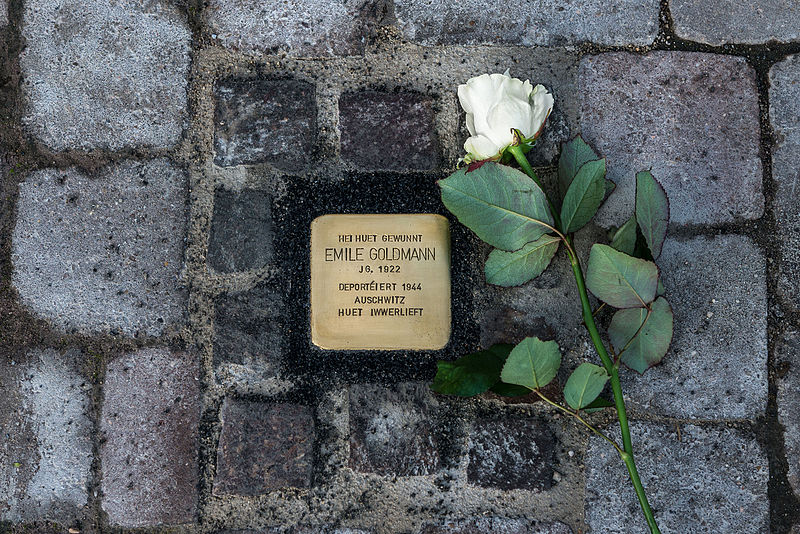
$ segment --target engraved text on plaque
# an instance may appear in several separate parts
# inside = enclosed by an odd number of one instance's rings
[[[443,348],[449,340],[451,316],[450,303],[450,245],[448,220],[440,215],[426,214],[384,214],[356,215],[343,214],[319,216],[311,224],[311,342],[324,349],[434,350]]]

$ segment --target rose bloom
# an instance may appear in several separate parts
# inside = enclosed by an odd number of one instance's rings
[[[508,69],[505,74],[485,74],[472,78],[458,87],[458,96],[462,107],[466,113],[466,121],[470,136],[464,144],[467,155],[464,160],[468,162],[490,159],[497,159],[508,146],[514,142],[512,129],[518,129],[528,141],[533,141],[538,137],[548,116],[552,110],[554,102],[552,95],[541,85],[532,86],[528,79],[524,82],[510,76]]]

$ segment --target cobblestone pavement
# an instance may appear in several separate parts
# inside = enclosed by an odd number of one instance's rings
[[[475,74],[506,71],[549,87],[557,104],[532,158],[543,176],[552,178],[561,143],[579,132],[608,160],[608,175],[618,186],[597,220],[576,237],[585,244],[630,215],[633,172],[648,167],[665,186],[672,204],[672,226],[660,262],[676,321],[675,340],[664,364],[641,376],[624,375],[644,483],[664,533],[800,533],[800,148],[800,7],[796,0],[578,0],[433,2],[416,0],[0,0],[0,532],[62,533],[129,532],[320,534],[602,534],[646,532],[622,465],[604,444],[530,399],[512,403],[488,396],[463,402],[435,395],[427,388],[439,358],[453,358],[483,345],[535,335],[559,340],[570,367],[592,354],[578,315],[569,267],[562,261],[525,287],[487,287],[481,269],[487,252],[468,231],[452,223],[453,335],[445,350],[430,352],[326,352],[311,345],[309,333],[309,222],[321,213],[444,212],[434,181],[454,170],[467,134],[454,89]],[[596,424],[614,426],[611,418],[596,413]]]

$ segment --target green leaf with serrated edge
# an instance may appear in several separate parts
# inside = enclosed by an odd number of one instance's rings
[[[561,356],[559,348],[555,341],[542,341],[535,337],[528,337],[521,342],[511,351],[501,372],[501,380],[508,384],[522,385],[530,389],[537,389],[545,386],[555,377],[561,362]]]
[[[597,298],[616,308],[627,308],[642,307],[654,300],[657,287],[658,271],[654,263],[629,256],[606,245],[596,244],[591,249],[586,276],[586,286]]]
[[[605,159],[585,163],[578,171],[565,195],[562,203],[561,214],[562,226],[567,233],[575,232],[591,220],[602,203],[605,197]]]
[[[526,395],[531,393],[530,389],[526,387],[517,385],[507,384],[501,381],[495,384],[490,390],[491,392],[504,397],[516,397]]]
[[[500,380],[500,373],[507,357],[513,348],[511,344],[496,344],[488,349],[469,354],[451,362],[445,361],[437,362],[438,370],[431,386],[432,390],[438,393],[468,397],[486,392]]]
[[[486,281],[491,284],[507,287],[521,285],[539,276],[547,267],[558,249],[560,239],[549,235],[545,235],[536,241],[527,244],[519,250],[512,252],[508,252],[495,249],[490,254],[485,265]]]
[[[648,368],[659,363],[667,353],[673,334],[673,312],[668,302],[663,297],[659,297],[652,304],[649,311],[645,308],[618,310],[613,317],[608,329],[608,334],[612,344],[620,355],[622,362],[629,367],[640,373],[644,373]]]
[[[637,221],[651,253],[655,260],[659,257],[667,231],[669,216],[669,202],[665,190],[649,171],[643,171],[636,174],[636,201],[635,212]]]
[[[525,244],[536,240],[552,229],[553,222],[545,194],[534,181],[522,172],[506,166],[490,162],[469,173],[463,169],[438,182],[444,205],[457,217],[460,222],[472,230],[482,240],[498,249],[512,251],[522,248]]]
[[[559,189],[562,196],[566,195],[572,181],[580,168],[587,162],[600,159],[590,146],[579,136],[562,145],[562,149],[559,161],[558,173]]]
[[[582,409],[594,401],[602,391],[609,378],[608,374],[604,368],[587,362],[584,362],[571,374],[567,381],[563,391],[564,397],[569,406],[576,410]]]
[[[606,408],[613,407],[616,405],[611,401],[602,397],[599,397],[584,407],[584,411],[588,413],[592,413],[600,411]]]
[[[633,255],[636,242],[637,230],[637,226],[635,216],[632,216],[629,220],[624,223],[613,235],[611,242],[611,247],[619,251],[629,255]]]

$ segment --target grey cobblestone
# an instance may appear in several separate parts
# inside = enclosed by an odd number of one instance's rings
[[[493,517],[482,517],[480,518],[429,523],[423,527],[419,534],[572,534],[572,530],[561,522],[547,523],[538,523],[520,519],[509,519]]]
[[[5,27],[8,23],[8,5],[7,0],[0,0],[0,27]]]
[[[25,3],[22,35],[27,40],[20,57],[26,108],[23,121],[31,134],[48,147],[58,152],[69,149],[86,150],[97,148],[111,149],[174,146],[180,139],[186,122],[187,82],[191,36],[185,15],[167,1],[109,3],[102,0],[38,0]]]
[[[738,0],[670,0],[669,4],[676,34],[682,38],[712,45],[719,45],[731,43],[760,44],[772,41],[786,42],[800,39],[800,26],[797,21],[800,14],[796,0],[761,0],[757,2],[742,2]]]
[[[101,429],[104,439],[99,450],[103,475],[101,487],[103,496],[102,506],[112,525],[123,527],[140,527],[194,523],[199,479],[198,461],[200,398],[199,366],[196,357],[186,353],[173,353],[164,348],[146,348],[120,357],[109,363],[105,379]]]
[[[623,0],[612,3],[595,0],[577,0],[567,10],[563,3],[556,0],[544,0],[534,6],[524,0],[513,0],[500,5],[484,0],[472,0],[432,4],[424,0],[394,0],[397,24],[407,39],[426,45],[447,44],[500,44],[561,46],[587,41],[605,45],[646,45],[652,43],[658,32],[659,3],[655,0]]]
[[[794,55],[775,65],[770,72],[770,117],[777,144],[773,150],[773,176],[776,186],[776,192],[773,207],[777,225],[778,241],[782,257],[778,287],[780,293],[788,305],[800,310],[800,208],[797,201],[796,190],[800,176],[797,163],[800,159],[800,55]]]
[[[165,160],[156,160],[145,163],[128,161],[101,169],[97,178],[73,169],[64,170],[48,169],[31,173],[20,186],[17,220],[13,235],[13,283],[25,305],[60,328],[88,332],[121,332],[127,335],[137,334],[160,335],[166,327],[182,321],[185,296],[178,287],[186,229],[186,196],[185,173]]]
[[[778,418],[784,430],[784,440],[788,465],[788,479],[796,494],[800,496],[800,333],[796,330],[788,330],[781,338],[775,349],[775,358],[778,371],[777,394]]]
[[[765,413],[768,393],[767,372],[767,296],[765,260],[762,253],[749,238],[736,235],[710,237],[698,237],[685,241],[667,240],[658,263],[663,274],[666,296],[674,311],[674,335],[670,350],[660,365],[648,370],[642,377],[633,371],[624,372],[624,392],[652,413],[681,418],[715,419],[760,417]]]
[[[659,424],[636,423],[631,426],[638,470],[661,531],[688,534],[734,533],[741,534],[761,534],[769,532],[769,505],[767,491],[769,464],[767,457],[753,437],[736,429],[685,425],[666,427]],[[615,450],[601,438],[592,437],[587,454],[586,521],[591,533],[604,534],[637,534],[644,532],[643,517],[624,466]]]
[[[91,385],[75,370],[86,355],[75,349],[60,353],[51,349],[30,351],[20,362],[0,349],[0,474],[0,520],[13,522],[50,520],[69,525],[83,518],[88,500],[88,486],[92,461],[92,422],[88,416]]]
[[[671,202],[671,221],[680,224],[712,224],[747,219],[758,219],[763,214],[762,169],[759,153],[760,132],[758,98],[754,72],[744,58],[692,52],[655,51],[643,56],[619,52],[586,57],[581,61],[580,82],[582,103],[581,130],[586,140],[607,159],[608,178],[617,183],[617,188],[600,210],[597,221],[604,226],[619,225],[627,219],[633,208],[635,172],[652,168],[652,174],[664,185]]]
[[[352,55],[363,53],[367,39],[381,14],[381,3],[375,0],[334,1],[318,0],[289,0],[285,2],[263,2],[259,0],[211,0],[206,7],[206,17],[212,32],[212,38],[225,47],[248,52],[268,52],[285,51],[292,55],[313,56]]]

